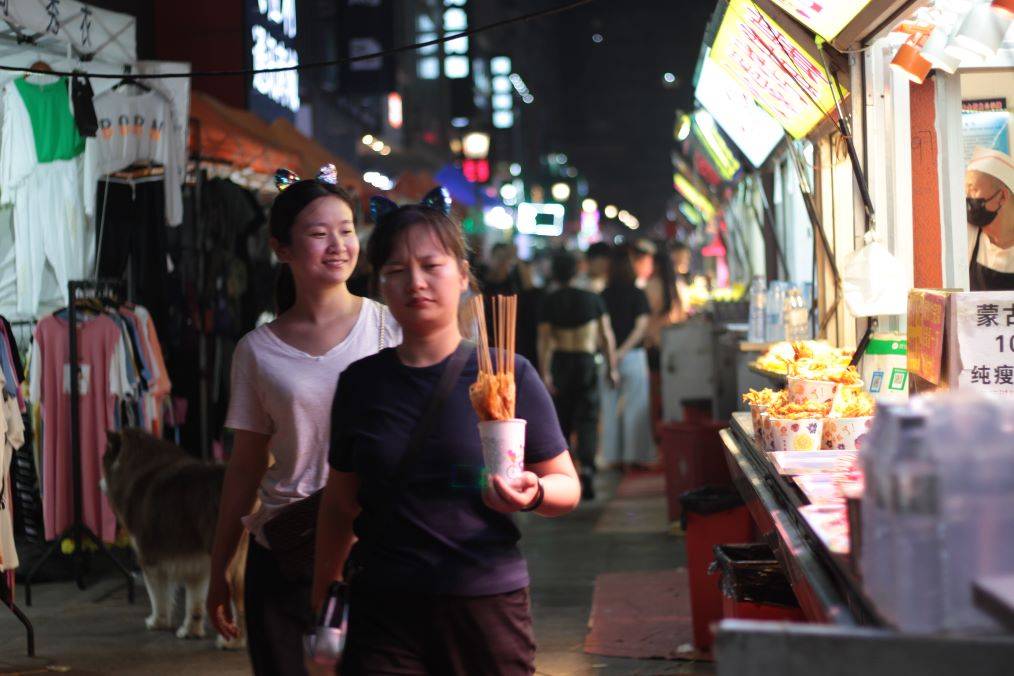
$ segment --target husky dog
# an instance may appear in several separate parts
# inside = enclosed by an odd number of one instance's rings
[[[205,634],[205,605],[210,573],[210,557],[226,468],[200,462],[176,446],[138,429],[128,428],[119,433],[109,432],[106,452],[103,458],[104,484],[111,506],[128,532],[142,571],[153,611],[145,622],[149,630],[171,630],[174,596],[180,585],[185,588],[186,610],[183,623],[176,632],[178,638],[203,638]],[[237,624],[243,628],[243,574],[246,556],[246,538],[228,570]],[[219,637],[218,647],[240,648],[244,642],[225,642]]]

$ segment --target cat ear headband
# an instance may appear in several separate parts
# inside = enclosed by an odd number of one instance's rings
[[[450,213],[452,202],[449,192],[444,186],[438,186],[425,195],[419,205],[434,209],[446,215]],[[370,211],[372,219],[375,223],[387,215],[397,210],[399,206],[387,197],[375,196],[370,199]]]
[[[299,176],[289,169],[283,168],[279,168],[275,173],[275,184],[279,191],[283,191],[291,185],[301,180]],[[337,185],[338,180],[336,167],[333,163],[321,166],[315,179],[319,182],[331,185]]]

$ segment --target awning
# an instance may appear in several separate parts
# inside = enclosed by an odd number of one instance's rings
[[[303,177],[315,177],[322,165],[335,164],[340,184],[360,194],[367,192],[359,170],[341,159],[312,139],[305,136],[288,120],[279,117],[269,127],[270,132],[279,144],[296,153],[300,158],[298,166],[292,168]]]
[[[243,168],[248,167],[260,174],[271,175],[280,167],[299,167],[301,162],[300,155],[276,141],[268,125],[251,113],[229,106],[202,92],[194,90],[191,97],[190,114],[198,124],[191,124],[187,148],[191,154],[199,153],[202,159],[222,162]]]

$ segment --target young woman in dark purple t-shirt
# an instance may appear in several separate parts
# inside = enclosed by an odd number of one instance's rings
[[[318,522],[313,599],[318,608],[330,583],[350,573],[351,610],[348,643],[340,669],[342,674],[534,674],[535,642],[532,634],[527,567],[517,545],[520,535],[512,515],[525,509],[551,518],[571,511],[580,501],[580,486],[549,396],[534,368],[519,355],[516,368],[518,418],[526,419],[525,473],[513,487],[496,476],[484,483],[476,416],[468,397],[468,387],[477,377],[474,350],[421,445],[417,448],[397,482],[392,476],[445,366],[462,341],[458,307],[471,282],[461,229],[440,209],[420,204],[398,208],[380,217],[369,244],[368,257],[378,278],[380,291],[403,330],[403,344],[355,363],[344,373],[336,393],[332,421],[331,468]]]

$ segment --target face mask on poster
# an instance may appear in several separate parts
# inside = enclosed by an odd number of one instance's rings
[[[971,225],[982,228],[991,224],[997,217],[1000,208],[993,210],[988,209],[985,205],[1000,193],[999,189],[995,194],[988,198],[978,198],[966,197],[966,210],[967,222]]]

